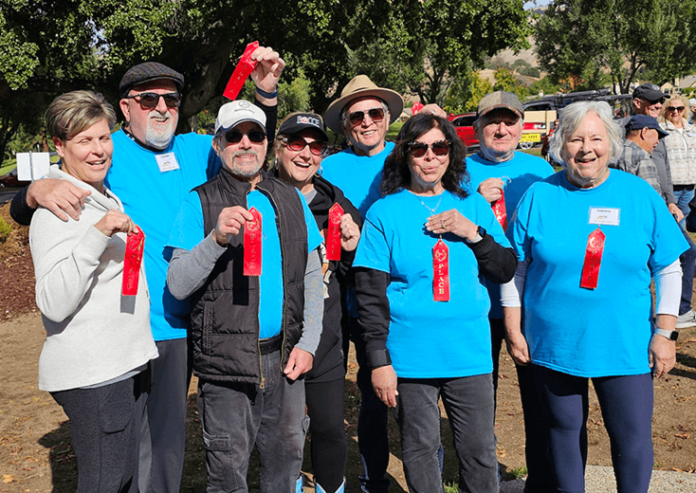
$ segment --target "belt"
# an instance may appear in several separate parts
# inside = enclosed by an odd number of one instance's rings
[[[273,337],[259,340],[259,346],[261,355],[268,354],[281,349],[282,343],[282,332],[277,335]]]

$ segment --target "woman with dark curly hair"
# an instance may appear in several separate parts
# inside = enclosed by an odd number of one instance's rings
[[[376,394],[386,405],[397,408],[396,415],[402,437],[402,452],[406,478],[410,492],[444,492],[438,454],[440,443],[440,415],[438,400],[442,397],[453,433],[460,469],[460,491],[498,492],[498,484],[494,434],[491,342],[488,315],[490,300],[479,274],[495,282],[506,282],[513,277],[517,260],[487,202],[478,194],[469,194],[461,187],[468,179],[465,162],[466,149],[449,120],[429,114],[418,114],[403,125],[392,154],[385,161],[381,187],[382,197],[368,211],[354,263],[360,322],[367,345],[367,360]]]

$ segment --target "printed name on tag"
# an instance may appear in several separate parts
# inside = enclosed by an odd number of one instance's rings
[[[175,155],[172,151],[169,153],[155,155],[156,160],[160,171],[162,173],[174,170],[179,169],[179,165]]]
[[[620,208],[597,208],[591,207],[590,209],[589,224],[604,225],[609,225],[618,226],[620,221]]]

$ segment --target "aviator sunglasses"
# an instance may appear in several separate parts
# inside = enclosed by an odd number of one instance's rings
[[[685,107],[683,106],[676,107],[670,106],[668,108],[667,106],[667,111],[674,112],[681,112],[685,110]]]
[[[380,108],[373,108],[366,111],[357,111],[353,112],[348,115],[348,119],[351,125],[355,126],[363,122],[365,118],[366,112],[370,118],[373,122],[377,123],[381,122],[384,118],[385,112],[383,108],[379,107]]]
[[[181,94],[174,92],[163,94],[159,94],[152,92],[145,92],[125,97],[128,99],[134,99],[145,108],[156,108],[159,103],[160,97],[163,98],[165,103],[168,108],[172,108],[179,107],[181,102]]]
[[[424,156],[430,147],[434,154],[441,157],[449,154],[451,142],[448,140],[442,140],[429,144],[417,141],[412,142],[408,144],[408,150],[413,157],[419,158]]]
[[[322,141],[318,141],[308,142],[300,136],[296,136],[294,137],[287,137],[283,138],[283,142],[288,149],[295,152],[299,152],[303,150],[308,145],[311,153],[319,157],[327,148],[327,143]]]
[[[244,135],[248,136],[249,141],[253,143],[258,144],[262,143],[266,137],[265,133],[258,130],[250,131],[244,134],[236,130],[228,130],[224,135],[226,142],[230,144],[236,144],[240,143]]]

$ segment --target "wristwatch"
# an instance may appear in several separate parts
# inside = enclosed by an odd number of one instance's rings
[[[487,235],[486,231],[483,227],[479,226],[477,228],[477,235],[471,240],[465,239],[466,243],[470,244],[474,244],[478,243],[483,240],[483,238]]]
[[[679,333],[678,331],[674,330],[673,331],[665,329],[657,328],[655,332],[655,333],[668,339],[672,341],[677,341]]]

